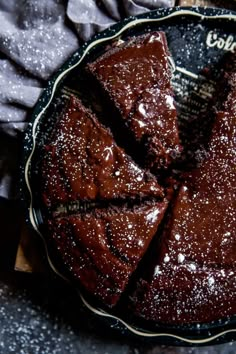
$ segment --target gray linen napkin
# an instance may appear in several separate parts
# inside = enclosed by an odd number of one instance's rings
[[[87,40],[95,33],[106,28],[122,18],[126,16],[136,15],[148,11],[161,7],[170,7],[175,5],[175,0],[112,0],[101,0],[100,2],[92,0],[69,0],[68,3],[67,14],[69,18],[74,24],[79,35],[82,39]]]
[[[96,32],[109,26],[128,15],[133,15],[160,7],[173,6],[175,1],[169,0],[77,0],[0,0],[0,197],[11,198],[17,197],[16,181],[19,150],[20,132],[25,129],[28,115],[37,101],[46,81],[79,46],[79,38],[86,41]]]

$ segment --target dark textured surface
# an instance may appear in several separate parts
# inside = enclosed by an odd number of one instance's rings
[[[124,338],[113,338],[103,328],[95,326],[93,321],[80,315],[82,311],[75,311],[74,306],[79,301],[71,289],[60,283],[53,281],[45,276],[40,277],[33,275],[5,272],[0,275],[0,354],[16,353],[23,354],[45,353],[56,354],[65,353],[126,354],[154,354],[158,353],[169,354],[234,354],[236,350],[236,343],[200,348],[184,348],[162,347],[152,344],[143,346],[136,342],[131,344]],[[19,236],[20,228],[19,215],[21,210],[13,203],[0,200],[0,270],[12,268],[14,263],[15,243]],[[22,123],[1,124],[9,131]],[[39,89],[34,90],[29,86],[33,97],[38,96]],[[230,6],[235,9],[234,1],[224,1]],[[9,6],[15,2],[2,0],[1,5],[5,2]],[[17,117],[21,117],[22,108],[17,111]],[[17,107],[13,104],[13,121],[15,117],[14,112]],[[1,136],[1,152],[5,151],[2,146],[3,139]],[[1,60],[8,58],[1,53]],[[29,106],[33,105],[37,98],[34,98],[34,102],[30,101]],[[21,9],[25,12],[25,7],[20,5]],[[9,82],[9,70],[6,78]],[[8,162],[13,162],[12,158],[8,158]],[[17,76],[13,70],[13,74],[17,80]],[[23,92],[21,86],[18,92]],[[4,112],[4,119],[8,117]],[[7,66],[2,65],[2,70]],[[8,95],[4,91],[3,96]],[[12,150],[6,149],[7,153]],[[136,4],[142,1],[135,1]],[[41,17],[41,12],[37,12]],[[2,85],[3,90],[6,85]],[[18,99],[13,99],[14,103]],[[14,148],[14,143],[10,145]],[[32,4],[36,4],[35,0]]]
[[[118,336],[116,332],[108,332],[107,327],[96,326],[97,322],[85,312],[81,305],[75,292],[69,287],[62,282],[48,276],[41,276],[17,273],[2,273],[0,276],[0,354],[14,353],[21,354],[87,354],[91,353],[98,354],[155,354],[159,353],[168,354],[234,354],[236,350],[236,343],[229,343],[216,346],[197,348],[172,347],[162,346],[151,343],[142,344],[135,340],[130,341],[126,337]]]
[[[19,206],[12,202],[7,202],[1,199],[0,204],[1,215],[0,222],[1,237],[0,250],[1,269],[0,276],[0,354],[8,354],[12,353],[23,354],[87,354],[91,353],[98,354],[155,354],[159,353],[168,354],[234,354],[236,350],[236,343],[228,343],[220,345],[197,348],[171,347],[161,346],[151,342],[142,343],[136,338],[128,338],[114,329],[109,330],[105,323],[101,322],[83,308],[76,292],[65,283],[49,273],[39,275],[16,272],[12,272],[15,248],[10,248],[10,244],[14,246],[16,236],[19,232],[20,223],[17,219],[21,212]]]

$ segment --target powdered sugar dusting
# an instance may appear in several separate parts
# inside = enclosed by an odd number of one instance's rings
[[[110,132],[103,127],[92,113],[82,105],[82,103],[74,98],[69,107],[61,119],[54,137],[46,149],[42,168],[45,179],[44,192],[45,198],[45,202],[49,205],[80,199],[82,200],[107,199],[143,196],[160,196],[162,193],[162,189],[152,175],[147,175],[123,150],[117,146]]]
[[[208,147],[207,155],[200,165],[185,176],[176,198],[173,203],[173,207],[169,217],[169,222],[165,228],[161,239],[162,243],[158,244],[156,264],[154,268],[154,275],[149,284],[144,287],[141,302],[136,301],[137,311],[147,319],[172,323],[193,322],[207,322],[235,314],[236,310],[236,271],[236,179],[235,175],[236,161],[235,151],[236,147],[236,139],[235,104],[236,100],[235,89],[236,82],[231,76],[231,91],[222,111],[217,112],[215,121]]]
[[[154,236],[161,221],[166,207],[163,203],[156,202],[131,209],[124,209],[120,208],[119,212],[110,208],[105,209],[93,209],[93,213],[88,213],[78,214],[68,217],[61,217],[49,222],[50,235],[53,239],[58,251],[58,255],[63,261],[73,278],[80,282],[86,290],[93,293],[105,303],[110,306],[115,305],[123,291],[131,275],[136,268],[138,263],[142,258],[149,244]],[[149,215],[155,213],[156,209],[158,217],[150,220]]]

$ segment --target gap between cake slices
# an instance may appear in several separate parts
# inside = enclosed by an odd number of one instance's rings
[[[41,182],[44,205],[48,208],[53,208],[59,204],[64,204],[79,200],[88,202],[99,201],[108,201],[116,199],[155,198],[162,199],[164,196],[164,190],[159,184],[154,175],[138,166],[136,162],[121,148],[117,145],[110,131],[100,123],[90,109],[86,108],[78,98],[72,97],[66,110],[62,115],[56,127],[51,140],[45,148],[41,162],[42,177]]]
[[[52,254],[57,254],[61,261],[65,263],[69,277],[80,283],[81,287],[93,293],[107,305],[114,306],[127,285],[130,277],[154,236],[161,221],[168,203],[167,199],[163,199],[163,190],[157,182],[155,177],[142,169],[120,148],[116,144],[109,130],[104,127],[91,112],[79,99],[72,97],[53,134],[50,144],[46,146],[42,162],[44,195],[43,201],[47,223],[42,230],[46,235],[48,244],[52,246]],[[113,227],[105,225],[101,230],[101,225],[105,219],[107,224],[111,223]],[[115,242],[120,243],[124,250],[114,247]],[[114,239],[112,248],[108,241],[108,237]],[[125,256],[124,247],[128,247],[130,251]],[[90,190],[92,181],[96,181],[95,187]],[[115,223],[120,231],[116,233]],[[84,202],[85,208],[79,209]],[[62,168],[63,173],[57,176]],[[135,239],[139,241],[135,247]],[[61,208],[56,208],[60,202]],[[106,256],[100,257],[105,252]],[[69,189],[65,182],[69,183]]]

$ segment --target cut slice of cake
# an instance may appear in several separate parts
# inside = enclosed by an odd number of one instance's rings
[[[137,265],[142,258],[162,219],[167,205],[167,201],[162,202],[146,202],[145,204],[128,209],[126,207],[112,208],[111,206],[106,209],[94,209],[92,213],[79,214],[55,219],[49,222],[49,230],[48,237],[53,246],[54,252],[62,261],[70,277],[89,293],[97,298],[107,306],[112,306],[116,304],[124,290],[132,273],[136,269]]]
[[[207,157],[200,167],[188,174],[173,204],[168,222],[156,250],[156,263],[153,259],[150,276],[141,280],[133,299],[136,314],[147,319],[163,322],[181,323],[194,322],[208,322],[231,315],[236,314],[236,154],[236,80],[231,78],[231,91],[224,106],[224,111],[217,112],[216,119],[209,144]]]
[[[165,34],[162,32],[154,32],[132,38],[116,46],[109,49],[102,55],[93,62],[88,64],[89,71],[97,78],[109,95],[126,120],[133,108],[135,103],[145,89],[155,86],[164,91],[171,89],[170,81],[171,77],[171,73],[169,61],[170,54],[168,50]]]
[[[110,131],[102,126],[93,113],[83,105],[80,100],[72,97],[69,106],[56,127],[51,141],[45,148],[45,152],[42,163],[43,193],[44,201],[48,207],[76,200],[85,201],[139,198],[146,197],[163,197],[163,191],[153,175],[140,168],[124,150],[117,146]]]
[[[149,155],[147,161],[148,167],[158,168],[167,166],[180,150],[176,113],[171,86],[170,54],[168,50],[165,34],[162,32],[153,32],[127,40],[127,41],[110,49],[92,63],[88,64],[88,69],[100,84],[118,110],[128,129],[131,129],[136,139],[142,143],[146,148]]]

